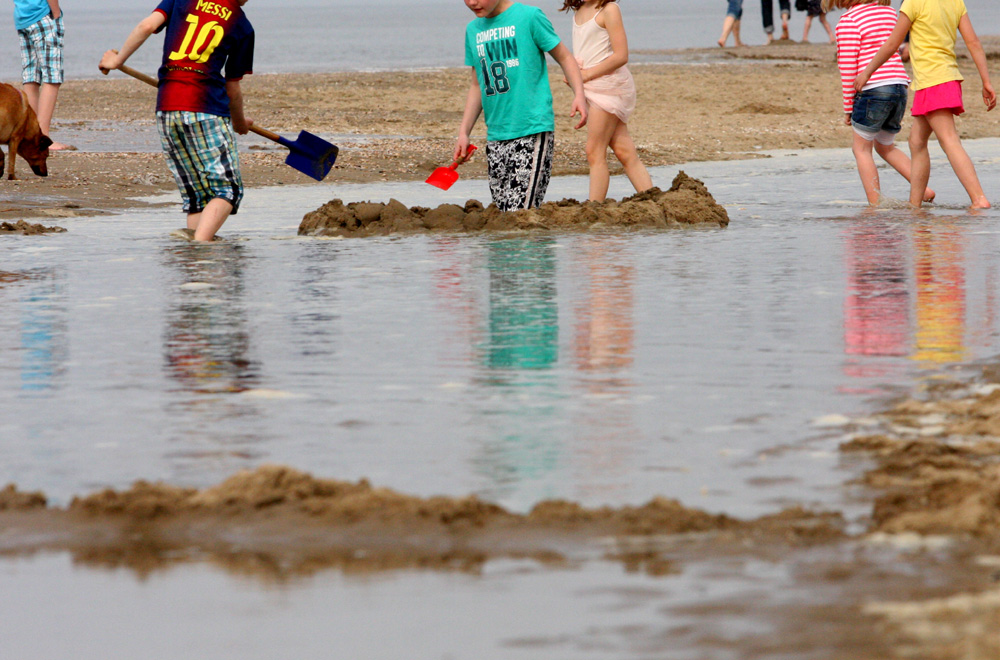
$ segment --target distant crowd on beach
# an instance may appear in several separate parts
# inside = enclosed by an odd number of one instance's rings
[[[577,129],[587,128],[586,155],[590,170],[588,200],[603,202],[609,189],[608,149],[617,157],[636,192],[654,187],[629,132],[628,121],[636,106],[637,88],[628,67],[629,53],[623,12],[617,0],[560,0],[572,23],[572,49],[563,44],[545,13],[538,7],[509,0],[463,0],[475,17],[465,28],[465,63],[471,75],[453,153],[456,166],[472,155],[471,134],[481,116],[487,128],[485,151],[492,202],[503,212],[534,208],[542,204],[551,175],[556,119],[548,71],[548,56],[558,64],[573,95],[568,114]],[[904,0],[898,13],[889,0],[795,0],[795,9],[806,13],[803,40],[807,42],[814,18],[837,46],[844,94],[844,123],[854,129],[853,149],[868,201],[877,206],[881,197],[873,150],[911,182],[910,202],[917,207],[936,196],[927,185],[930,171],[927,141],[935,134],[976,209],[990,206],[973,165],[960,142],[953,118],[965,112],[955,44],[961,34],[980,76],[983,100],[989,112],[997,105],[984,53],[962,0]],[[132,30],[120,49],[105,52],[97,66],[104,73],[121,68],[153,33],[165,32],[155,114],[164,154],[181,196],[190,239],[209,242],[229,216],[236,213],[244,194],[235,134],[246,134],[254,123],[246,116],[240,81],[253,70],[255,32],[243,8],[250,0],[161,0],[152,13]],[[50,141],[48,129],[62,75],[62,17],[58,0],[13,0],[22,57],[24,99],[37,123],[34,146],[14,149],[34,165],[51,150],[66,147]],[[893,145],[907,106],[910,77],[899,54],[908,38],[914,93],[908,156]],[[729,0],[719,45],[725,47],[731,34],[739,46],[744,0]],[[775,39],[774,0],[761,0],[761,17],[768,43]],[[782,29],[777,39],[790,40],[791,0],[777,0]],[[825,15],[833,9],[845,10],[834,33]],[[8,172],[13,179],[14,153],[9,154]]]
[[[822,5],[822,0],[795,0],[795,10],[806,13],[802,42],[808,43],[814,18],[824,29],[831,44],[835,42],[835,36],[826,16],[827,12]],[[717,43],[721,47],[726,47],[730,34],[733,38],[733,45],[737,47],[744,46],[741,36],[744,0],[727,0],[728,6],[721,35]],[[761,0],[761,18],[767,46],[775,41],[774,0]],[[778,0],[781,22],[781,35],[776,39],[787,42],[791,40],[790,23],[792,12],[791,0]]]

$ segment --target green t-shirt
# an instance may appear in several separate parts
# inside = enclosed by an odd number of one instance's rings
[[[548,131],[554,131],[555,125],[552,94],[549,82],[545,55],[561,43],[551,23],[540,8],[514,3],[504,12],[493,18],[477,18],[467,26],[465,64],[475,68],[481,89],[488,141],[509,140]]]

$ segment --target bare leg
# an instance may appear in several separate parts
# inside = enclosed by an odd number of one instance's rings
[[[194,241],[212,241],[218,231],[231,214],[233,207],[229,201],[221,198],[215,198],[210,201],[200,213],[189,214],[187,221],[188,228],[195,231]]]
[[[717,43],[721,47],[725,47],[727,39],[732,31],[734,26],[737,22],[737,19],[731,15],[727,15],[725,19],[721,36]]]
[[[833,31],[827,20],[825,12],[819,16],[819,20],[821,24],[824,28],[828,35],[829,41],[831,43],[836,43],[836,39]]]
[[[881,198],[879,174],[872,154],[873,142],[865,139],[854,132],[852,150],[856,159],[858,170],[868,202],[872,206],[877,206]]]
[[[925,116],[919,116],[914,118],[909,137],[909,141],[911,164],[911,175],[910,179],[911,189],[909,201],[912,206],[918,207],[922,205],[924,193],[926,189],[930,174],[930,159],[928,147],[928,142],[931,132],[930,125]]]
[[[789,12],[782,11],[782,31],[781,40],[790,40],[789,27],[789,22],[790,16]]]
[[[910,158],[901,150],[894,145],[884,145],[876,142],[875,147],[876,152],[891,166],[905,178],[909,182],[911,179],[911,165]],[[936,198],[936,193],[928,186],[925,190],[922,199],[923,202],[931,202]]]
[[[641,192],[653,187],[653,184],[647,170],[638,155],[636,148],[628,130],[627,125],[619,120],[611,139],[610,145],[616,157],[622,164],[626,174],[636,191]]]
[[[609,186],[610,177],[607,161],[607,150],[617,126],[620,122],[616,116],[592,104],[588,120],[588,130],[586,148],[586,153],[590,171],[589,200],[594,201],[603,201],[606,197]]]
[[[60,86],[59,84],[44,83],[40,85],[33,83],[28,83],[23,86],[30,105],[36,114],[41,132],[46,136],[50,136],[50,127],[55,108]],[[67,145],[56,142],[49,147],[50,151],[55,151],[67,149]]]
[[[990,204],[985,195],[973,163],[961,143],[954,121],[954,115],[948,110],[938,110],[927,114],[927,120],[939,143],[946,154],[953,169],[970,197],[972,208],[990,208]]]
[[[734,38],[734,46],[739,47],[744,45],[741,40],[740,33],[741,22],[738,18],[734,23],[732,31]]]
[[[805,19],[804,33],[802,39],[803,43],[808,43],[809,39],[809,34],[811,26],[812,21],[812,17],[807,15]]]

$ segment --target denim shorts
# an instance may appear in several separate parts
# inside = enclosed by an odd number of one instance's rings
[[[728,0],[728,6],[727,15],[733,17],[737,19],[741,19],[743,11],[742,7],[743,3],[743,0]]]
[[[892,144],[894,137],[901,129],[901,123],[905,113],[908,97],[907,86],[900,84],[882,86],[862,91],[855,98],[851,120],[856,133],[868,140],[876,139],[883,144]]]

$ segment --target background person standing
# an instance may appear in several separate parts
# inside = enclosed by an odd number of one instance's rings
[[[19,38],[22,66],[22,84],[29,103],[37,116],[40,128],[43,134],[50,137],[50,126],[56,104],[59,88],[64,79],[63,62],[63,47],[64,33],[63,16],[58,0],[14,0],[14,23]],[[65,150],[74,148],[54,141],[49,151]]]

